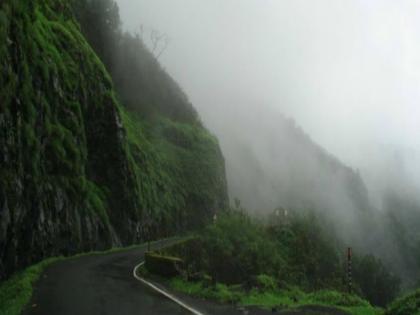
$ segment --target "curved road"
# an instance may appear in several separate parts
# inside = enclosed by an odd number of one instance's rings
[[[35,286],[33,296],[23,315],[150,315],[191,315],[191,313],[169,299],[156,292],[133,277],[133,268],[142,261],[147,246],[143,245],[138,248],[119,252],[84,256],[55,263],[47,268]],[[256,308],[239,309],[233,306],[219,304],[199,299],[194,299],[183,294],[176,294],[178,298],[203,314],[210,315],[263,315],[274,314],[270,311]],[[276,314],[289,315],[329,314],[334,315],[346,315],[347,313],[331,309],[310,308],[305,310],[276,312]],[[157,249],[171,244],[177,241],[176,239],[158,241],[152,245],[152,249]],[[156,282],[154,286],[161,287]],[[166,288],[160,287],[169,293]]]
[[[124,314],[128,315],[151,314],[164,315],[168,314],[179,315],[191,314],[171,301],[156,293],[134,278],[132,273],[133,269],[143,258],[147,246],[143,246],[136,249],[116,253],[85,256],[56,263],[48,267],[35,287],[34,294],[24,314],[63,315],[109,315]],[[151,248],[158,248],[173,242],[175,240],[166,240],[154,244]]]

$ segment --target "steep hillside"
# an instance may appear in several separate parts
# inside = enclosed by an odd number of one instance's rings
[[[322,211],[337,212],[341,215],[352,212],[366,212],[370,206],[367,190],[360,175],[352,169],[333,156],[315,142],[293,121],[275,112],[265,110],[256,117],[246,111],[219,115],[219,120],[213,126],[220,136],[226,158],[231,197],[238,197],[246,207],[258,211],[271,211],[275,208],[281,206],[292,208],[312,208]],[[237,119],[233,124],[223,120],[233,116]]]
[[[224,207],[227,199],[223,159],[217,141],[202,126],[198,119],[186,121],[175,120],[170,116],[161,114],[147,116],[124,109],[117,99],[112,80],[99,58],[81,33],[79,25],[74,18],[74,12],[67,2],[58,0],[42,1],[5,0],[0,5],[0,226],[0,279],[17,269],[48,256],[109,247],[113,245],[133,243],[151,236],[169,234],[202,222]],[[185,107],[177,106],[179,114],[191,106],[185,97]],[[156,70],[163,83],[169,78],[164,72]],[[183,94],[176,85],[170,88],[170,93]],[[171,109],[171,94],[166,97],[167,107]],[[152,69],[160,69],[158,63],[148,65]],[[139,83],[137,90],[141,91],[145,86]]]
[[[73,9],[80,24],[82,33],[103,62],[110,74],[124,106],[129,109],[148,117],[158,114],[176,121],[192,123],[198,122],[198,117],[196,111],[176,82],[166,72],[160,65],[157,59],[160,54],[156,49],[149,49],[143,40],[147,40],[150,37],[155,38],[155,45],[159,45],[163,35],[154,30],[148,33],[144,32],[132,34],[123,32],[119,15],[119,8],[114,0],[73,0]]]
[[[315,142],[292,120],[285,117],[274,110],[267,108],[260,110],[252,103],[241,104],[241,111],[227,108],[207,110],[203,114],[207,122],[219,137],[225,158],[230,197],[239,199],[242,206],[256,214],[272,213],[274,209],[280,207],[297,210],[312,209],[328,218],[330,227],[336,230],[343,241],[354,246],[366,244],[366,237],[372,237],[371,233],[363,234],[362,230],[367,232],[372,209],[367,189],[359,173],[346,165]]]

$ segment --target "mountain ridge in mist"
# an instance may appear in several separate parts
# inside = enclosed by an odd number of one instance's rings
[[[334,206],[342,208],[344,198],[353,210],[366,211],[370,208],[368,193],[367,189],[359,173],[346,165],[318,144],[293,120],[279,113],[267,111],[259,113],[257,117],[245,111],[235,113],[236,124],[242,127],[237,127],[220,116],[218,120],[218,126],[212,126],[221,140],[222,148],[226,159],[230,196],[241,200],[244,206],[252,211],[268,212],[279,206],[296,208],[303,207],[313,207],[325,210],[333,210]]]
[[[212,116],[206,115],[208,124],[218,137],[225,157],[230,200],[239,199],[243,208],[247,209],[255,216],[268,215],[278,207],[299,211],[309,210],[321,214],[327,226],[343,243],[353,247],[358,252],[373,254],[381,258],[392,271],[401,277],[404,287],[413,287],[419,275],[419,258],[416,252],[420,246],[418,230],[418,223],[420,205],[414,193],[416,186],[410,182],[410,174],[402,170],[412,168],[413,161],[396,159],[394,168],[387,161],[388,173],[384,173],[384,165],[370,161],[366,165],[375,165],[371,170],[379,176],[374,181],[363,171],[350,167],[325,149],[314,140],[293,120],[273,110],[259,110],[257,106],[246,111],[227,109],[223,112],[214,111]],[[378,204],[375,199],[382,200]]]

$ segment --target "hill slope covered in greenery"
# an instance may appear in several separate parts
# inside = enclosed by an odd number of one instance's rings
[[[216,139],[203,127],[185,95],[146,50],[133,54],[145,63],[142,68],[134,68],[133,85],[138,94],[150,95],[156,84],[166,93],[154,92],[155,99],[143,99],[142,108],[149,108],[147,112],[135,107],[135,97],[129,102],[126,94],[122,89],[116,90],[107,63],[100,50],[85,39],[76,16],[85,10],[80,1],[69,2],[57,0],[41,1],[5,0],[0,5],[0,188],[0,279],[14,271],[48,256],[106,248],[116,245],[133,243],[151,237],[167,235],[204,222],[225,205],[227,200],[223,158]],[[149,74],[141,74],[145,67],[149,70]],[[143,76],[144,80],[137,80],[136,76]],[[155,95],[166,95],[162,99]]]

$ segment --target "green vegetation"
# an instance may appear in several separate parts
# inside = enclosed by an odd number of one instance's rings
[[[3,23],[1,39],[2,47],[7,43],[15,45],[18,55],[12,55],[10,50],[2,48],[0,57],[5,73],[2,77],[2,105],[5,109],[12,108],[12,104],[21,105],[22,125],[8,126],[14,130],[21,128],[20,136],[21,152],[27,152],[16,159],[23,159],[22,163],[23,173],[32,174],[30,181],[26,183],[28,189],[36,191],[43,181],[60,187],[93,215],[99,217],[106,225],[109,221],[106,209],[107,203],[97,184],[86,177],[86,169],[88,149],[84,132],[86,128],[83,116],[85,111],[82,107],[82,96],[87,86],[91,86],[89,95],[86,100],[92,107],[99,106],[103,101],[103,97],[91,79],[98,80],[111,87],[111,82],[102,65],[86,42],[79,32],[77,24],[72,19],[64,19],[59,12],[54,11],[55,3],[51,0],[51,8],[46,2],[39,6],[36,1],[30,4],[24,1],[5,1],[0,8]],[[7,195],[13,195],[10,181],[4,183]],[[14,168],[7,164],[1,170],[2,174]],[[19,74],[15,73],[12,67],[13,62],[20,68]],[[10,140],[13,134],[2,134],[2,138]],[[83,69],[79,67],[81,61],[84,65]],[[75,91],[82,91],[77,97]],[[10,148],[12,153],[18,148]]]
[[[1,101],[0,134],[0,201],[2,213],[0,228],[0,279],[4,279],[13,272],[53,254],[61,253],[67,255],[89,250],[110,248],[115,243],[130,244],[147,239],[173,235],[188,228],[198,227],[208,223],[215,211],[222,210],[227,202],[224,162],[217,141],[202,125],[194,109],[180,88],[164,70],[138,37],[124,34],[120,31],[117,5],[111,0],[79,0],[17,1],[8,0],[0,2],[0,97]]]
[[[420,315],[420,290],[416,290],[416,291],[409,294],[403,297],[397,299],[393,302],[390,305],[387,309],[384,315]]]
[[[28,268],[12,277],[6,281],[0,284],[0,315],[20,315],[30,300],[33,292],[33,285],[39,278],[45,268],[51,264],[62,259],[62,256],[57,258],[50,258]]]
[[[311,212],[291,213],[284,215],[279,213],[269,218],[269,223],[252,219],[241,211],[231,210],[220,214],[216,222],[202,230],[195,238],[165,249],[163,254],[181,257],[185,262],[181,275],[167,280],[169,285],[176,290],[199,297],[244,305],[257,305],[265,307],[295,308],[310,305],[333,306],[354,314],[379,314],[381,309],[373,307],[370,303],[383,306],[395,296],[398,288],[398,282],[385,268],[377,258],[355,255],[353,269],[355,275],[354,282],[355,295],[346,294],[346,271],[344,254],[340,254],[341,245],[332,234],[328,232],[319,219]],[[363,281],[371,278],[371,282]]]
[[[119,95],[125,107],[148,117],[159,115],[174,121],[200,125],[198,115],[185,94],[175,81],[165,71],[158,62],[154,53],[150,51],[142,41],[143,36],[148,38],[149,34],[134,34],[124,33],[121,29],[121,24],[117,5],[114,0],[74,0],[73,8],[76,16],[81,26],[81,30],[105,65],[112,77]]]
[[[174,122],[161,116],[155,116],[152,120],[143,118],[140,114],[121,109],[121,117],[126,128],[128,141],[127,150],[130,155],[139,190],[138,198],[148,211],[148,216],[153,218],[151,229],[155,230],[159,229],[164,235],[187,228],[197,228],[210,220],[213,211],[208,207],[221,196],[225,196],[226,186],[224,175],[224,164],[220,162],[222,157],[217,140],[199,125],[191,125],[184,123]],[[224,208],[225,199],[221,198],[216,206],[220,209]]]
[[[224,163],[217,141],[202,125],[194,109],[178,85],[160,66],[155,57],[143,44],[141,37],[121,33],[118,10],[113,0],[36,1],[6,0],[0,3],[0,97],[1,101],[0,134],[0,202],[2,213],[0,228],[0,279],[52,253],[72,254],[97,248],[108,248],[119,241],[125,244],[203,226],[209,222],[216,211],[220,213],[216,223],[205,228],[196,240],[174,247],[186,263],[184,278],[171,279],[171,285],[178,290],[223,301],[234,301],[247,305],[298,307],[309,304],[332,305],[351,310],[352,314],[369,314],[375,311],[368,303],[355,296],[343,294],[344,268],[336,238],[325,230],[318,219],[310,213],[274,217],[269,225],[258,222],[238,211],[223,212],[227,202]],[[373,303],[383,306],[395,296],[398,288],[397,281],[375,257],[368,256],[355,259],[356,293]],[[63,258],[51,258],[29,268],[0,285],[1,314],[18,314],[30,297],[33,284],[47,265]],[[390,309],[413,309],[413,300],[409,297],[393,304]]]
[[[116,3],[112,0],[73,0],[72,8],[80,24],[81,30],[92,47],[104,63],[114,82],[116,93],[121,104],[119,110],[126,132],[127,142],[125,148],[134,176],[136,191],[136,203],[142,205],[143,213],[138,214],[147,222],[146,233],[158,233],[165,235],[187,228],[196,228],[208,222],[215,211],[225,208],[227,199],[224,164],[217,140],[203,127],[195,110],[181,89],[159,64],[154,55],[142,42],[141,36],[124,33],[121,29],[121,24]]]
[[[354,278],[364,296],[375,305],[385,306],[396,297],[396,294],[399,290],[400,281],[392,274],[388,271],[379,259],[371,255],[367,255],[356,259],[355,258],[353,265],[354,272],[353,273]]]
[[[323,290],[310,293],[306,293],[297,287],[292,287],[280,289],[276,286],[254,288],[248,291],[237,285],[227,285],[219,283],[212,285],[203,281],[192,282],[178,277],[169,280],[169,285],[177,291],[197,297],[202,298],[211,299],[226,303],[233,303],[245,306],[252,305],[257,305],[266,308],[293,309],[310,305],[318,305],[338,308],[355,315],[374,315],[383,313],[381,309],[372,307],[370,303],[356,296],[340,292],[328,290]],[[263,275],[266,279],[269,276]],[[276,282],[272,277],[271,281]]]

